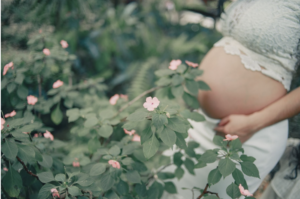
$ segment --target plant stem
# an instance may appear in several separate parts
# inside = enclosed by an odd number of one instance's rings
[[[28,169],[23,161],[17,156],[18,157],[16,157],[18,161],[22,164],[26,172],[32,176],[33,176],[39,180],[40,181],[37,175],[28,170]]]
[[[89,190],[82,190],[82,192],[89,193],[89,199],[92,199],[93,196],[91,191]]]
[[[207,191],[209,185],[207,182],[206,186],[201,194],[197,199],[201,199],[203,195],[207,193],[214,194],[219,198],[218,194],[213,192]]]
[[[121,112],[130,106],[135,102],[137,101],[144,96],[150,93],[163,87],[165,86],[156,86],[158,87],[154,87],[146,91],[139,95],[135,98],[129,102],[119,109],[119,111],[111,118],[114,118],[120,114]]]

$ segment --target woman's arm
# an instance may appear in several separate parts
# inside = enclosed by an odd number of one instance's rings
[[[215,129],[216,131],[227,134],[231,134],[238,135],[243,142],[250,138],[254,133],[263,128],[271,125],[280,121],[291,117],[300,113],[300,87],[299,87],[260,111],[254,113],[249,115],[236,115],[234,114],[227,117],[223,118],[219,124]]]

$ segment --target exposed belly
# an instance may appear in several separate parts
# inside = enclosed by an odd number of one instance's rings
[[[211,117],[220,119],[231,114],[250,114],[260,110],[284,96],[287,92],[281,83],[257,71],[252,71],[245,68],[241,61],[239,56],[227,54],[222,47],[213,47],[204,58],[200,65],[200,69],[204,70],[204,74],[198,78],[198,79],[206,82],[210,87],[212,91],[206,91],[200,90],[198,96],[198,100],[202,109]]]

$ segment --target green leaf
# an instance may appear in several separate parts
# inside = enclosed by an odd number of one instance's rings
[[[231,198],[239,198],[241,195],[239,188],[236,184],[233,183],[231,184],[227,187],[226,192]]]
[[[206,163],[201,161],[200,161],[194,166],[195,170],[197,168],[202,168],[206,166]]]
[[[101,126],[98,132],[99,135],[105,138],[111,137],[109,136],[113,133],[113,129],[112,126],[104,124],[104,125]]]
[[[98,164],[94,164],[91,169],[90,172],[90,176],[97,176],[105,172],[106,168],[106,164],[102,163],[96,163]]]
[[[160,78],[157,82],[156,80],[156,85],[159,86],[165,86],[171,83],[172,82],[170,78],[166,77],[164,77]]]
[[[52,157],[46,154],[41,155],[43,156],[43,161],[39,161],[38,163],[42,166],[47,168],[51,168],[53,163],[53,161]]]
[[[186,80],[185,85],[189,92],[192,94],[197,96],[198,94],[198,87],[197,82],[190,80]]]
[[[51,119],[53,122],[53,123],[57,125],[61,123],[63,119],[63,115],[62,111],[61,111],[59,106],[61,105],[59,103],[54,110],[55,111],[52,111],[51,115]]]
[[[207,196],[206,196],[202,199],[219,199],[217,196],[213,195],[209,195]]]
[[[51,194],[51,190],[50,192],[51,189],[56,187],[55,185],[51,184],[47,184],[43,185],[41,189],[39,191],[37,199],[44,199],[48,198]]]
[[[132,171],[129,171],[126,173],[126,177],[129,182],[134,183],[140,183],[141,181],[141,179],[139,173],[135,170],[130,170]]]
[[[145,120],[146,117],[149,113],[145,110],[147,109],[138,109],[138,110],[129,115],[127,118],[128,121],[141,121]]]
[[[251,162],[241,162],[241,164],[240,162],[243,173],[249,176],[260,178],[259,176],[259,172],[256,166]]]
[[[171,91],[174,96],[174,97],[178,98],[182,96],[184,92],[183,86],[181,85],[179,86],[173,87],[172,86]]]
[[[227,143],[228,142],[224,141],[223,142],[224,138],[220,136],[215,135],[217,136],[214,136],[213,141],[213,143],[217,145],[222,147],[226,147]]]
[[[212,150],[209,150],[205,151],[205,153],[201,156],[200,160],[205,163],[212,163],[216,161],[217,159],[217,153]]]
[[[20,175],[17,171],[12,168],[14,167],[9,166],[8,170],[2,180],[2,185],[7,194],[11,197],[18,198],[20,192],[23,186],[22,183],[22,179]]]
[[[146,199],[161,198],[161,197],[163,193],[164,189],[163,185],[159,183],[156,180],[150,187],[148,190]]]
[[[191,159],[187,158],[186,158],[184,162],[184,164],[190,174],[195,175],[194,170],[194,163]]]
[[[230,142],[229,141],[229,146],[231,150],[234,150],[242,148],[242,144],[240,140],[241,139],[236,139],[234,140]]]
[[[117,183],[116,188],[119,194],[123,195],[128,193],[129,191],[129,187],[127,183],[121,180],[120,180],[118,184]]]
[[[183,117],[191,119],[198,122],[205,121],[205,117],[197,112],[190,112],[189,110],[185,110],[180,113]]]
[[[218,168],[220,172],[224,178],[229,175],[234,171],[236,166],[234,162],[233,162],[228,158],[227,157],[224,159],[222,159],[219,161]]]
[[[184,138],[181,134],[177,133],[175,134],[177,135],[176,144],[177,146],[182,149],[186,149],[187,148],[186,143]]]
[[[248,187],[245,179],[243,174],[240,170],[236,168],[233,172],[232,175],[235,181],[235,182],[237,185],[242,184],[242,186],[246,189],[248,189]]]
[[[73,100],[69,98],[65,98],[64,103],[64,105],[68,108],[72,108],[73,106]]]
[[[65,182],[66,180],[66,175],[64,174],[58,174],[55,176],[55,180],[61,182]]]
[[[18,153],[18,148],[14,140],[12,142],[7,140],[6,141],[3,145],[2,143],[2,151],[7,158],[11,160],[14,160]]]
[[[28,94],[28,89],[24,86],[20,85],[17,90],[17,94],[20,99],[26,99]]]
[[[55,179],[52,173],[52,172],[49,171],[47,172],[38,173],[37,175],[39,179],[42,183],[47,183],[53,181],[55,181]]]
[[[100,149],[101,144],[100,146],[100,141],[96,138],[98,137],[93,137],[95,138],[90,139],[88,143],[88,148],[90,152],[91,153],[92,153],[96,152],[99,147]]]
[[[179,65],[176,71],[180,73],[184,73],[187,68],[185,65],[181,64],[182,65]]]
[[[84,124],[84,127],[89,128],[90,128],[96,125],[97,123],[98,125],[98,119],[95,117],[91,117],[87,118],[87,119]]]
[[[253,163],[256,159],[253,157],[245,155],[241,155],[240,158],[243,162],[252,162]]]
[[[79,111],[79,109],[75,108],[73,109],[71,109],[67,110],[66,115],[69,117],[68,120],[70,122],[76,121],[79,117],[80,116]]]
[[[165,186],[164,189],[169,193],[173,194],[177,193],[177,190],[173,182],[165,182]]]
[[[154,133],[152,136],[152,137],[143,144],[143,148],[144,156],[148,159],[152,157],[157,152],[160,145],[159,142],[156,137]]]
[[[196,98],[196,97],[189,94],[185,92],[184,91],[183,97],[182,97],[185,102],[189,107],[197,109],[198,107],[199,109],[199,103]]]
[[[174,75],[175,71],[168,69],[161,69],[156,71],[155,70],[155,75],[159,77],[172,75],[173,73]]]
[[[105,193],[105,198],[110,199],[120,199],[118,195],[112,190],[109,190],[109,191]]]
[[[183,176],[184,175],[184,171],[181,167],[177,167],[177,169],[175,171],[175,175],[178,180],[180,180]]]
[[[109,154],[113,155],[111,156],[116,156],[120,154],[120,148],[118,146],[114,145],[114,146],[110,148],[108,152],[109,152]]]
[[[175,144],[177,136],[176,138],[176,136],[175,132],[168,128],[163,128],[165,129],[161,132],[160,137],[163,142],[168,146],[171,147]]]
[[[163,126],[163,125],[168,123],[168,119],[165,114],[160,114],[154,113],[152,116],[152,125],[156,127],[156,129],[157,129]]]
[[[177,118],[168,118],[168,124],[166,126],[174,131],[181,133],[186,133],[188,129],[186,125],[184,125],[184,123],[180,120]]]
[[[152,134],[153,134],[151,128],[152,127],[148,127],[144,129],[141,134],[141,144],[144,144],[146,141],[150,139]]]
[[[100,179],[99,187],[100,187],[102,191],[106,191],[112,188],[114,184],[114,180],[109,173],[107,173],[103,175]]]
[[[75,196],[82,195],[82,194],[79,188],[75,186],[72,186],[68,188],[68,191],[70,195]]]
[[[22,160],[27,163],[36,163],[35,156],[35,152],[33,147],[31,146],[18,144],[18,157]]]
[[[173,86],[177,86],[181,84],[182,84],[182,83],[184,80],[184,78],[180,75],[177,74],[173,76],[172,79],[172,84]]]
[[[198,88],[202,90],[211,90],[209,86],[203,81],[199,80],[201,81],[197,81],[198,84]]]
[[[181,152],[176,152],[173,157],[173,161],[176,166],[179,167],[181,166],[183,162],[181,158],[183,157],[181,156],[183,156]]]
[[[222,175],[218,169],[218,168],[211,170],[208,176],[208,183],[213,185],[219,182],[222,176]]]
[[[138,142],[133,142],[135,143],[131,143],[123,147],[122,151],[122,155],[127,155],[131,154],[140,146]]]
[[[136,184],[134,187],[135,192],[139,195],[137,196],[143,197],[147,195],[147,191],[146,187],[144,183],[140,183],[142,184]]]
[[[157,174],[159,179],[164,180],[169,179],[173,179],[175,176],[175,174],[171,172],[160,172]]]
[[[12,82],[8,84],[7,89],[8,93],[12,93],[15,89],[16,88],[16,84]]]
[[[76,183],[82,186],[91,186],[89,185],[93,184],[94,181],[90,179],[92,178],[88,175],[87,174],[83,174],[83,176],[82,174],[74,184]]]

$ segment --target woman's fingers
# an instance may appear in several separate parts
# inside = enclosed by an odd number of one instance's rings
[[[229,116],[224,118],[219,122],[218,126],[223,126],[227,124],[230,120]]]

